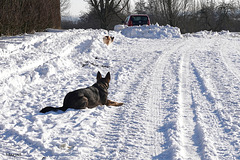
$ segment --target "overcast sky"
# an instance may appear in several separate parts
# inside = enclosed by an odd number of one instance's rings
[[[70,15],[71,15],[75,16],[74,15],[78,16],[81,12],[86,12],[88,9],[88,4],[83,0],[70,0],[71,4],[71,5],[69,9]]]
[[[78,15],[82,12],[87,12],[88,10],[88,5],[86,1],[87,0],[70,0],[71,4],[70,9],[69,7],[69,11],[70,15],[75,16],[73,15],[78,16],[80,16]],[[138,0],[129,0],[133,3]]]

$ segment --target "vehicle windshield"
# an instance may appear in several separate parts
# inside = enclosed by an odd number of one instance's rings
[[[138,25],[147,24],[148,22],[148,17],[146,16],[132,16],[131,18],[133,25]]]

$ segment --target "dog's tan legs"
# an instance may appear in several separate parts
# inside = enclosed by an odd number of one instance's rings
[[[109,100],[108,99],[106,105],[109,106],[122,106],[123,104],[124,103],[120,103]]]

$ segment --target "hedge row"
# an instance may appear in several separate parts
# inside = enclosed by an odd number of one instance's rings
[[[31,33],[35,31],[42,31],[47,28],[60,28],[61,23],[60,8],[60,0],[1,0],[0,3],[0,36],[3,35],[14,35],[24,33]]]

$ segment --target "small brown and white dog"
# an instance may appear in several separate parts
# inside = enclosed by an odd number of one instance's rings
[[[103,38],[103,42],[108,45],[112,43],[114,39],[114,37],[106,36]]]

